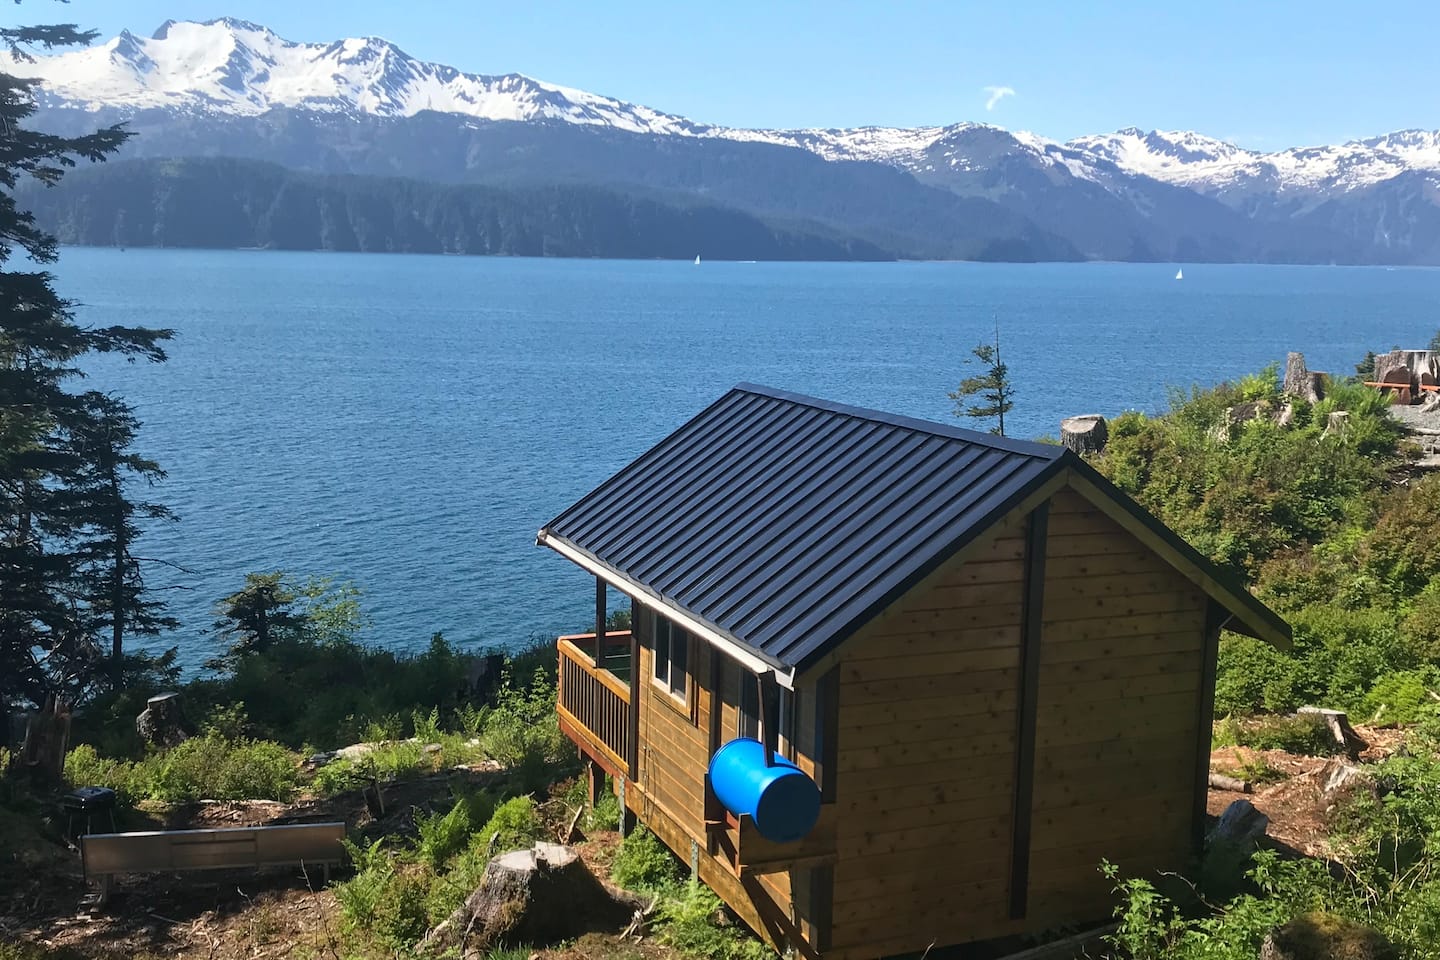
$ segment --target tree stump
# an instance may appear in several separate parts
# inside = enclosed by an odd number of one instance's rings
[[[48,698],[42,709],[31,715],[27,725],[24,743],[15,760],[17,767],[40,781],[58,781],[62,777],[71,723],[71,709],[69,704],[52,696]]]
[[[1326,913],[1309,913],[1271,930],[1263,942],[1260,954],[1261,960],[1396,960],[1398,953],[1394,946],[1378,931],[1350,920]]]
[[[463,956],[499,945],[546,945],[575,937],[592,930],[621,930],[647,905],[643,898],[606,887],[588,869],[573,849],[558,844],[539,842],[532,849],[512,851],[491,859],[477,888],[452,915],[428,933],[421,945],[437,954],[458,946]]]
[[[1348,428],[1349,416],[1349,411],[1333,411],[1328,414],[1326,427],[1321,436],[1344,436]]]
[[[172,692],[157,695],[148,699],[146,709],[137,717],[136,724],[137,733],[149,744],[162,747],[172,747],[189,738],[189,726],[184,715],[183,704],[179,693]]]
[[[1347,714],[1343,711],[1310,706],[1298,708],[1298,714],[1314,714],[1322,717],[1336,743],[1351,761],[1357,760],[1360,752],[1368,746],[1356,733],[1348,720]]]
[[[1288,395],[1300,398],[1312,403],[1321,399],[1317,384],[1317,378],[1309,372],[1302,353],[1290,352],[1287,357],[1282,391]]]
[[[1100,415],[1083,415],[1064,419],[1061,423],[1061,443],[1067,448],[1078,454],[1097,454],[1102,452],[1108,440],[1108,426],[1105,418]]]

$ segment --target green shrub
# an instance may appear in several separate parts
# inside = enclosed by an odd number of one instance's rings
[[[82,744],[70,750],[65,759],[64,773],[65,779],[72,787],[91,786],[103,786],[115,790],[122,800],[129,802],[146,798],[150,792],[144,774],[134,763],[101,757],[92,745]]]
[[[474,835],[471,849],[505,851],[528,847],[545,836],[544,826],[536,810],[534,802],[527,796],[519,796],[506,801],[495,808],[493,814]]]
[[[477,824],[488,824],[496,811],[496,802],[490,794],[483,792],[469,792],[458,797],[448,812],[416,817],[418,838],[417,851],[421,860],[438,870],[452,857],[465,848]],[[500,824],[495,829],[502,829]]]
[[[679,883],[683,875],[680,863],[658,837],[643,827],[639,827],[624,838],[612,864],[612,880],[621,887],[641,891],[656,891],[669,889]]]
[[[280,744],[263,741],[228,741],[213,734],[187,740],[160,756],[150,787],[151,797],[169,802],[182,802],[203,799],[234,800],[251,799],[288,800],[294,795],[299,779],[297,757]]]
[[[1440,668],[1433,664],[1427,664],[1414,670],[1389,672],[1379,677],[1364,699],[1362,717],[1372,722],[1396,725],[1410,725],[1435,714],[1440,706],[1432,692],[1440,690]]]
[[[707,887],[698,883],[682,884],[669,896],[662,897],[656,912],[656,923],[660,942],[687,956],[723,960],[759,960],[776,956],[768,948],[728,919],[719,897]]]
[[[1291,716],[1272,716],[1262,717],[1237,725],[1236,741],[1239,746],[1261,749],[1281,750],[1289,753],[1316,756],[1330,756],[1339,749],[1323,717],[1317,714],[1298,714]]]

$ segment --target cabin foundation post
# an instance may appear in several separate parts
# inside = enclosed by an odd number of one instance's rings
[[[619,813],[617,829],[622,838],[626,836],[630,816],[627,804],[627,778],[623,776],[618,779],[618,787]]]
[[[586,767],[587,775],[587,802],[590,809],[594,809],[600,800],[604,786],[605,772],[594,760],[587,759]]]
[[[699,844],[693,837],[690,841],[690,860],[689,862],[692,882],[696,883],[700,882],[699,871]]]

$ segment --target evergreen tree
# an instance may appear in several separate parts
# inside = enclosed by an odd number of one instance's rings
[[[1004,415],[1013,408],[1013,389],[1006,366],[1001,359],[999,328],[997,324],[994,344],[980,343],[972,351],[973,357],[986,367],[983,374],[963,380],[957,389],[946,396],[955,401],[954,416],[985,419],[996,418],[997,422],[990,432],[1004,436]],[[966,405],[966,401],[977,396],[981,402]],[[973,362],[967,358],[966,363]]]
[[[246,575],[245,584],[241,589],[219,601],[215,629],[221,635],[232,639],[232,653],[262,652],[276,641],[292,637],[305,625],[306,618],[293,609],[300,596],[281,571],[263,574],[251,573]]]
[[[46,270],[5,269],[17,253],[42,266],[57,260],[57,245],[15,201],[15,188],[28,179],[50,186],[80,160],[99,161],[117,149],[129,134],[118,126],[77,137],[62,137],[25,129],[22,123],[34,113],[36,81],[0,73],[0,704],[17,699],[38,701],[54,691],[72,694],[90,684],[105,661],[94,631],[100,619],[110,624],[112,645],[122,644],[126,623],[144,620],[133,612],[144,593],[137,571],[128,567],[124,596],[112,590],[96,609],[95,557],[127,555],[135,531],[116,519],[146,508],[117,508],[116,498],[124,504],[123,482],[105,498],[95,498],[95,438],[110,430],[113,472],[146,474],[149,467],[126,452],[137,422],[120,400],[70,392],[69,385],[83,374],[79,365],[86,355],[103,352],[160,362],[169,331],[122,327],[88,328],[75,323],[71,302],[59,297]],[[0,41],[18,58],[28,58],[27,49],[87,44],[96,34],[63,25],[0,28]],[[118,599],[131,609],[106,612]]]

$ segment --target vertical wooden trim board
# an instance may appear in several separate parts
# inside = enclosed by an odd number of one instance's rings
[[[630,756],[626,758],[629,768],[629,777],[639,780],[640,732],[640,715],[642,708],[642,691],[645,690],[641,658],[641,621],[649,619],[643,615],[639,618],[635,618],[636,605],[632,600],[631,646],[630,655],[630,670],[629,737]]]
[[[604,643],[608,618],[607,601],[607,588],[606,581],[596,576],[595,611],[596,663],[604,665]]]
[[[1192,846],[1197,856],[1202,853],[1206,828],[1209,770],[1209,765],[1213,732],[1215,687],[1216,681],[1219,637],[1224,624],[1233,617],[1228,610],[1212,599],[1208,602],[1203,636],[1196,747],[1196,781],[1194,787],[1194,806],[1192,814]]]
[[[814,699],[816,742],[813,757],[817,782],[820,786],[822,803],[836,803],[838,787],[838,751],[840,667],[834,666],[818,679]]]
[[[1021,919],[1027,914],[1034,786],[1040,664],[1048,522],[1048,502],[1039,505],[1029,516],[1026,527],[1024,571],[1024,598],[1021,645],[1021,678],[1017,709],[1016,761],[1010,879],[1010,918]]]

